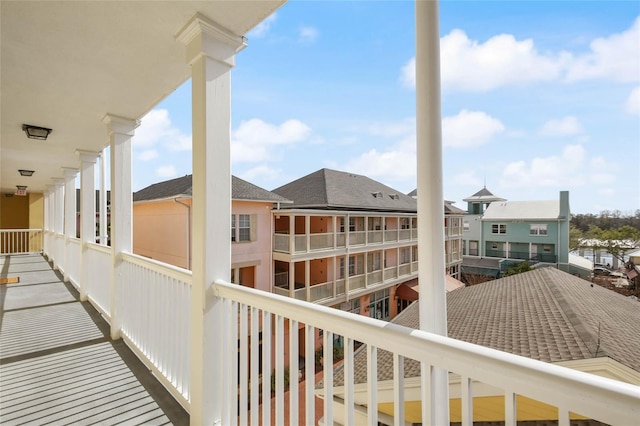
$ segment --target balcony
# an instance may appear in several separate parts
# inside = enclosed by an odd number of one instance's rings
[[[209,360],[219,366],[211,395],[223,404],[221,424],[273,424],[283,424],[285,399],[289,402],[291,424],[302,421],[313,425],[316,414],[313,396],[316,392],[326,401],[338,396],[347,403],[343,411],[335,411],[332,404],[324,404],[322,415],[326,424],[345,419],[365,418],[367,423],[395,423],[406,414],[402,407],[415,397],[411,388],[433,393],[430,377],[448,371],[452,376],[452,397],[458,398],[461,411],[451,417],[462,417],[462,424],[471,425],[475,400],[483,395],[485,385],[503,397],[503,411],[506,424],[515,425],[519,406],[527,398],[558,408],[559,425],[567,425],[578,415],[610,424],[633,424],[640,415],[640,391],[635,386],[381,321],[216,280],[211,286],[220,314],[215,320],[220,333],[215,336],[216,357]],[[124,266],[115,286],[109,279],[112,260],[110,249],[90,243],[84,247],[79,258],[64,255],[78,249],[64,241],[64,236],[46,232],[44,253],[69,279],[74,293],[80,287],[88,292],[87,309],[97,309],[109,324],[120,323],[122,339],[114,344],[133,353],[156,378],[175,400],[173,409],[159,408],[153,396],[144,397],[148,408],[144,415],[160,417],[180,405],[184,410],[181,418],[169,418],[176,424],[183,422],[192,400],[190,364],[193,348],[189,342],[191,326],[189,316],[192,279],[190,272],[125,252],[117,254]],[[34,390],[45,387],[51,392],[23,392],[15,405],[3,394],[3,421],[15,418],[46,422],[72,415],[52,405],[49,398],[62,398],[63,390],[72,386],[76,393],[67,399],[77,412],[87,421],[101,421],[110,404],[101,398],[98,411],[89,399],[80,398],[90,382],[96,390],[100,383],[84,380],[102,363],[114,363],[118,355],[97,341],[75,351],[78,343],[60,349],[60,355],[42,354],[42,360],[60,358],[65,349],[78,355],[65,358],[65,370],[60,370],[60,363],[38,363],[41,373],[28,381]],[[28,332],[12,333],[10,327],[38,326],[34,315],[38,309],[30,309],[29,320],[18,315],[12,296],[36,286],[14,287],[10,284],[1,289],[6,293],[2,334],[2,390],[18,387],[14,377],[18,368],[34,371],[37,358],[34,335]],[[317,390],[314,380],[301,380],[304,397],[297,386],[290,386],[285,398],[285,348],[289,348],[288,371],[298,371],[300,358],[313,359],[317,349],[333,347],[334,336],[340,336],[344,342],[344,384]],[[97,334],[77,321],[64,321],[80,305],[40,292],[40,309],[56,308],[58,314],[47,317],[48,327],[57,329],[44,340],[64,344],[63,336],[75,336],[91,342],[104,334]],[[365,346],[370,362],[375,362],[377,353],[388,352],[393,358],[395,379],[383,385],[370,375],[367,384],[353,384],[354,345],[356,341]],[[24,255],[3,256],[3,278],[18,274],[25,285],[28,268],[51,271],[38,254]],[[402,380],[404,360],[418,361],[426,375],[416,383]],[[323,383],[333,383],[333,350],[323,352]],[[422,411],[424,423],[431,423],[431,414],[439,407],[423,399]],[[274,371],[274,387],[259,377],[260,364],[263,371]],[[314,363],[305,363],[301,377],[315,377]],[[273,396],[276,402],[273,410],[263,403],[261,411],[250,409]],[[321,331],[323,344],[316,344],[313,338],[300,342],[300,338],[317,335]],[[389,420],[384,404],[396,406],[395,417]],[[94,271],[86,283],[81,278],[84,267]],[[363,385],[367,401],[356,401],[353,395],[362,393]],[[317,286],[319,294],[328,290],[326,286]],[[121,408],[113,417],[124,419]],[[287,336],[286,330],[303,330]],[[79,335],[73,327],[85,327]],[[123,376],[132,377],[125,366]],[[50,285],[42,282],[37,289]],[[15,358],[21,352],[24,359]]]

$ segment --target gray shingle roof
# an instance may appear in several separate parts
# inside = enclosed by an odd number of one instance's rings
[[[636,371],[640,370],[640,303],[607,289],[553,268],[541,268],[532,271],[457,290],[447,294],[448,335],[453,338],[547,362],[551,362],[608,357]],[[409,328],[419,328],[418,304],[414,303],[392,321]],[[384,351],[378,351],[378,377],[380,381],[391,380],[393,372],[391,353]],[[366,382],[366,352],[360,348],[355,355],[355,383]],[[419,363],[412,360],[405,360],[405,377],[419,376]],[[339,387],[343,382],[343,372],[340,366],[335,372],[334,384]]]
[[[145,201],[178,197],[192,197],[192,175],[185,175],[185,176],[153,184],[134,193],[133,198],[133,202]],[[232,175],[232,199],[237,200],[244,200],[289,203],[291,202],[285,198]]]
[[[417,212],[417,203],[415,199],[381,183],[364,176],[346,172],[337,171],[324,168],[273,190],[276,193],[294,202],[285,208],[332,209],[407,212]]]

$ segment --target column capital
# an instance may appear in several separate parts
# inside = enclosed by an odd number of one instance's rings
[[[79,158],[81,162],[87,162],[95,164],[101,153],[97,152],[84,150],[76,149],[75,153]]]
[[[136,119],[132,119],[118,116],[116,115],[108,114],[102,119],[103,123],[107,125],[109,135],[116,134],[121,134],[130,136],[134,136],[135,130],[140,124],[140,121]]]
[[[187,63],[191,64],[202,55],[208,56],[231,67],[235,66],[235,54],[242,50],[247,45],[245,36],[235,34],[201,14],[197,12],[183,28],[176,33],[176,40],[182,42],[187,47],[186,52],[186,57]]]
[[[65,177],[65,181],[69,179],[75,179],[80,169],[67,167],[63,167],[61,168],[63,172]]]
[[[54,183],[53,188],[54,186],[54,190],[60,187],[64,186],[65,180],[64,178],[51,178]]]

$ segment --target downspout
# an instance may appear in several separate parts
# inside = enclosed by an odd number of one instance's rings
[[[181,202],[177,197],[172,200],[177,203],[186,207],[187,209],[187,230],[186,237],[187,245],[186,243],[187,257],[187,269],[191,270],[191,212],[191,205]]]

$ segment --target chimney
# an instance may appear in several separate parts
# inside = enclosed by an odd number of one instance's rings
[[[569,191],[560,191],[560,200],[559,219],[570,219],[569,196]]]

